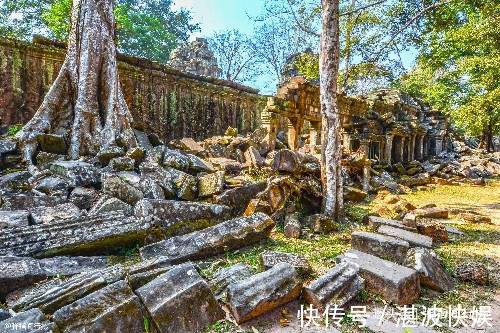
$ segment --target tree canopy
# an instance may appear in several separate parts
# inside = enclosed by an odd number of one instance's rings
[[[192,18],[190,12],[184,8],[177,11],[172,10],[172,0],[146,0],[142,1],[126,0],[117,0],[115,4],[115,17],[118,42],[118,47],[121,52],[131,55],[143,57],[166,64],[172,50],[180,43],[187,42],[191,33],[199,30],[198,24],[192,23]],[[42,34],[52,38],[65,41],[68,37],[70,14],[73,0],[5,0],[0,3],[0,33],[18,38],[28,38],[36,33]]]

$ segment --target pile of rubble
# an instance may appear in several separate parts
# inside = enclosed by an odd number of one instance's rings
[[[256,243],[268,237],[277,223],[283,224],[286,237],[300,237],[304,225],[314,232],[330,232],[337,229],[335,222],[318,214],[321,203],[320,163],[316,157],[302,152],[285,149],[271,151],[265,140],[266,129],[259,129],[247,137],[238,136],[230,127],[225,136],[210,138],[200,143],[188,138],[163,144],[156,137],[134,130],[140,146],[127,151],[117,146],[90,159],[67,160],[65,139],[56,135],[40,135],[36,162],[37,172],[33,174],[21,168],[17,141],[10,137],[0,142],[1,166],[5,171],[0,180],[2,206],[0,212],[0,302],[7,304],[8,311],[0,310],[0,332],[13,323],[35,323],[41,330],[66,332],[85,331],[137,332],[146,330],[152,332],[197,332],[226,317],[220,303],[224,301],[237,323],[244,323],[301,296],[308,303],[323,309],[328,305],[343,306],[352,302],[363,288],[397,304],[408,304],[418,299],[421,286],[442,292],[453,288],[452,280],[431,249],[436,241],[446,241],[447,232],[422,219],[429,217],[429,208],[419,210],[400,203],[406,210],[400,221],[370,216],[367,221],[377,232],[355,232],[352,236],[352,249],[338,258],[340,264],[305,287],[300,277],[311,272],[309,262],[303,256],[269,251],[261,254],[262,273],[257,273],[244,264],[224,268],[208,281],[203,278],[196,262]],[[412,173],[404,183],[396,183],[388,171],[373,167],[372,187],[380,177],[382,187],[398,189],[421,184],[407,182],[422,174]],[[113,262],[112,255],[138,246],[139,262],[126,264]],[[440,179],[446,179],[443,164],[422,163],[413,165]],[[346,190],[346,200],[363,200],[366,195],[354,181]],[[402,166],[391,166],[390,172],[395,173],[409,168]],[[307,207],[299,221],[296,214],[298,207]]]

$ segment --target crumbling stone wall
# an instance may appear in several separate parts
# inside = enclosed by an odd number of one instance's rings
[[[168,65],[173,68],[179,70],[195,74],[214,77],[220,77],[221,70],[218,66],[217,61],[213,53],[209,48],[207,40],[204,38],[196,38],[196,40],[189,43],[180,45],[172,52]]]
[[[135,123],[145,129],[153,131],[164,141],[188,136],[199,140],[215,135],[220,135],[230,126],[236,128],[243,134],[260,126],[260,112],[265,102],[264,98],[258,94],[258,90],[225,80],[183,72],[140,58],[118,55],[120,80],[127,103],[132,113]],[[65,53],[64,47],[45,40],[37,39],[34,44],[4,38],[0,38],[0,114],[2,126],[27,122],[33,116],[58,73],[64,59]]]

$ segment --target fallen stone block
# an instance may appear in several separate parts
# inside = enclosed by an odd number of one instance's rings
[[[58,310],[53,314],[52,318],[62,332],[143,332],[145,319],[152,322],[148,312],[129,286],[126,281],[119,281],[96,291]]]
[[[418,233],[432,238],[436,242],[448,242],[448,233],[445,227],[441,222],[434,220],[419,220],[417,223],[417,227]]]
[[[285,253],[273,251],[265,251],[260,254],[259,258],[261,267],[264,271],[270,269],[279,263],[286,263],[290,265],[296,269],[297,273],[304,275],[311,273],[312,269],[307,258],[301,255],[292,253]]]
[[[96,200],[97,200],[98,194],[96,190],[92,188],[76,187],[71,193],[69,197],[69,201],[76,205],[79,209],[83,209],[87,210],[91,208]]]
[[[58,329],[55,323],[50,322],[45,316],[39,309],[31,309],[31,310],[19,313],[15,316],[0,322],[0,332],[5,333],[11,332],[30,333],[45,333],[58,332]]]
[[[261,182],[253,184],[227,190],[216,198],[216,203],[230,207],[231,207],[233,216],[241,215],[246,209],[251,200],[255,198],[258,194],[266,189],[267,183],[265,182]]]
[[[168,237],[182,235],[191,232],[209,227],[227,220],[230,216],[228,207],[220,205],[208,204],[193,202],[166,200],[143,199],[136,204],[135,211],[135,216],[142,221],[153,224],[162,228],[164,233]]]
[[[58,154],[63,154],[63,155],[67,153],[67,147],[66,143],[65,138],[61,135],[42,133],[37,136],[37,140],[40,145],[41,151],[49,153]]]
[[[0,229],[16,228],[19,227],[27,226],[29,223],[30,212],[26,210],[16,210],[14,211],[0,211]]]
[[[409,243],[403,240],[396,238],[379,234],[360,231],[352,233],[351,238],[351,242],[352,248],[368,254],[374,255],[387,260],[402,264],[410,247]]]
[[[366,198],[367,194],[367,193],[359,189],[352,187],[348,186],[344,191],[344,200],[354,202],[361,202]]]
[[[126,203],[130,205],[135,205],[138,201],[142,199],[144,195],[138,188],[132,185],[121,177],[117,175],[108,175],[103,178],[103,192],[113,197],[117,198]]]
[[[402,222],[403,225],[413,229],[416,228],[416,217],[413,213],[409,212],[404,215]]]
[[[343,308],[353,301],[359,293],[364,287],[364,281],[359,275],[359,267],[348,263],[340,263],[309,285],[303,288],[302,296],[306,304],[311,304],[322,313],[328,305],[332,307],[336,305],[341,308]]]
[[[83,272],[108,266],[108,261],[107,257],[57,257],[45,259],[35,259],[28,257],[0,256],[0,300],[2,300],[11,292],[15,290],[35,283],[42,280],[55,276],[68,276]]]
[[[336,231],[338,228],[333,219],[320,214],[316,214],[312,215],[306,216],[301,219],[302,224],[310,229],[316,233],[328,233],[332,231]]]
[[[6,230],[0,231],[0,255],[27,256],[46,257],[58,255],[73,254],[83,255],[88,254],[93,255],[111,251],[134,244],[144,243],[146,236],[154,234],[161,239],[161,232],[151,224],[131,217],[126,217],[122,214],[117,213],[113,214],[87,216],[63,221],[47,225],[42,224],[20,228],[13,230]]]
[[[66,179],[71,186],[95,186],[100,184],[100,173],[96,167],[88,163],[80,161],[73,161],[57,161],[50,163],[48,167],[53,173],[62,177]]]
[[[251,216],[236,218],[205,229],[193,232],[185,235],[173,237],[166,240],[142,247],[140,251],[141,258],[145,259],[160,255],[169,257],[172,263],[179,263],[191,260],[202,259],[232,250],[261,240],[268,237],[275,225],[273,220],[263,213],[256,213]]]
[[[209,283],[210,288],[218,300],[223,297],[224,297],[227,289],[228,285],[232,283],[244,280],[255,274],[254,270],[248,266],[242,263],[237,264],[220,270]]]
[[[429,250],[422,248],[411,248],[408,252],[403,264],[405,266],[415,269],[419,273],[421,285],[440,292],[444,292],[452,290],[454,286],[453,280],[435,256]]]
[[[107,166],[109,163],[113,158],[117,158],[125,155],[125,151],[124,148],[116,146],[110,146],[106,148],[103,148],[99,151],[95,157],[97,158],[102,166]]]
[[[66,202],[65,198],[57,196],[44,196],[22,195],[3,195],[2,198],[3,204],[1,208],[6,211],[23,210],[29,210],[34,209],[40,207],[52,207]]]
[[[402,305],[412,303],[418,299],[420,291],[419,275],[417,271],[357,250],[350,250],[338,257],[338,261],[342,261],[357,265],[360,267],[360,275],[365,281],[365,288],[369,291],[378,294],[387,301],[393,302]]]
[[[189,171],[192,172],[203,172],[210,173],[215,172],[215,169],[211,163],[191,154],[187,154],[186,156],[189,160]]]
[[[190,263],[186,263],[173,268],[142,287],[135,291],[151,315],[154,322],[161,332],[183,333],[186,332],[200,332],[205,328],[214,324],[218,321],[225,318],[225,313],[220,306],[215,298],[206,282],[200,277],[194,265]]]
[[[378,230],[379,233],[398,238],[407,241],[411,246],[416,247],[432,248],[433,243],[433,239],[430,237],[409,231],[385,225],[381,225]]]
[[[109,198],[105,197],[101,198],[89,212],[89,215],[98,215],[113,212],[122,212],[124,215],[129,216],[133,215],[135,209],[130,205],[124,202],[117,198]]]
[[[401,221],[375,216],[368,216],[368,225],[372,228],[377,230],[380,226],[385,225],[409,231],[416,231],[416,228],[414,228],[404,225]]]
[[[228,285],[227,297],[230,309],[235,318],[237,323],[240,324],[266,313],[297,298],[300,294],[302,284],[298,277],[297,273],[291,265],[285,263],[281,263],[276,265],[272,268],[262,273],[254,275],[248,279]]]
[[[481,263],[477,262],[462,262],[456,266],[455,271],[455,275],[459,280],[464,281],[470,281],[474,282],[479,285],[483,285],[484,286],[488,284],[489,280],[489,272],[485,265]]]
[[[487,216],[483,216],[478,214],[474,214],[465,212],[458,214],[458,217],[465,221],[476,223],[484,223],[491,224],[491,218]]]
[[[197,178],[191,175],[179,170],[171,168],[166,168],[167,172],[169,173],[172,185],[175,190],[176,195],[179,199],[188,200],[193,200],[197,197],[198,193],[198,185]]]
[[[289,214],[285,217],[284,228],[284,233],[287,238],[299,238],[301,234],[301,226],[300,222],[297,217],[293,214]]]
[[[39,192],[43,193],[47,195],[58,195],[67,196],[69,192],[69,185],[67,181],[60,177],[56,176],[47,176],[40,179],[35,182],[35,190]]]
[[[0,177],[0,189],[4,192],[15,193],[24,192],[28,192],[32,190],[32,186],[29,182],[31,175],[28,171],[19,171],[17,172],[12,172]]]
[[[246,150],[244,154],[246,162],[250,165],[255,168],[261,168],[264,164],[264,160],[265,160],[261,155],[259,151],[256,147],[251,146]]]
[[[31,223],[36,225],[37,224],[49,224],[59,222],[70,219],[76,218],[87,214],[83,211],[82,211],[72,203],[65,203],[52,207],[41,207],[31,210]]]
[[[198,195],[201,197],[209,197],[213,195],[218,194],[222,192],[224,188],[224,181],[225,171],[216,171],[218,172],[203,175],[199,177],[198,184]]]
[[[133,158],[127,157],[116,157],[112,159],[111,159],[109,163],[110,166],[113,170],[118,171],[133,171],[135,166],[135,161]]]
[[[186,172],[187,172],[189,168],[190,162],[189,158],[186,155],[179,152],[178,151],[165,148],[162,163],[163,166],[172,168]]]
[[[411,212],[418,218],[448,218],[449,216],[449,210],[444,208],[432,207],[431,208],[419,209],[417,209]]]

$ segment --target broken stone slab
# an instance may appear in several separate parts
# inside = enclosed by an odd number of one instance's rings
[[[50,322],[45,316],[39,309],[34,308],[30,310],[20,313],[15,316],[0,322],[0,332],[5,333],[9,332],[32,333],[45,333],[58,332],[58,329],[55,323]]]
[[[13,211],[0,211],[0,229],[4,229],[21,227],[29,225],[30,212],[26,210],[17,210]]]
[[[86,216],[46,225],[42,224],[10,230],[0,231],[0,255],[48,257],[48,256],[77,254],[82,255],[89,254],[93,255],[111,251],[134,244],[144,244],[147,235],[162,238],[160,231],[151,224],[140,221],[132,217],[127,217],[119,213],[109,213],[111,214]]]
[[[358,231],[353,233],[351,236],[351,242],[352,248],[387,260],[402,264],[411,245],[406,241],[397,238],[369,232]]]
[[[179,199],[188,200],[193,200],[197,197],[198,193],[198,183],[196,177],[179,170],[171,168],[166,168],[167,172],[169,173],[172,185],[175,191],[176,195]]]
[[[260,263],[262,270],[266,270],[270,269],[279,263],[286,263],[290,265],[296,269],[297,273],[302,275],[306,275],[312,272],[312,269],[308,260],[305,256],[293,253],[285,253],[273,251],[263,251],[259,257]]]
[[[486,216],[482,216],[482,215],[465,212],[464,212],[457,214],[457,217],[465,221],[476,223],[484,223],[491,224],[492,222],[490,217]]]
[[[420,234],[425,235],[432,238],[436,242],[448,242],[448,233],[445,227],[441,222],[434,220],[419,220],[417,223],[417,229]]]
[[[364,281],[359,275],[359,266],[343,262],[338,264],[333,268],[309,285],[303,288],[302,296],[306,304],[311,304],[321,312],[324,312],[327,306],[336,306],[343,308],[352,302],[356,297],[364,288]]]
[[[224,181],[225,171],[216,171],[218,172],[203,175],[199,177],[198,184],[198,195],[201,197],[209,197],[213,195],[218,194],[222,192],[224,188]]]
[[[50,163],[48,167],[53,173],[62,177],[66,179],[70,185],[74,187],[79,186],[98,186],[100,183],[100,174],[97,168],[91,164],[85,162],[72,160],[73,161],[57,161]]]
[[[122,212],[124,215],[129,216],[133,215],[135,209],[130,205],[124,202],[117,198],[108,198],[104,197],[98,201],[95,206],[90,209],[89,215],[98,215],[113,212]]]
[[[294,173],[315,173],[319,172],[320,168],[318,159],[311,155],[309,155],[296,151],[285,149],[281,149],[274,157],[273,163],[271,167],[274,170],[285,172]]]
[[[3,195],[2,198],[3,204],[1,209],[6,211],[25,210],[31,210],[40,207],[52,207],[66,202],[65,198],[57,196],[44,196],[22,195]]]
[[[52,207],[41,207],[31,210],[31,224],[49,224],[75,218],[85,215],[87,214],[72,203],[68,202],[63,204]]]
[[[85,271],[101,268],[108,266],[108,261],[107,257],[57,257],[45,259],[35,259],[28,257],[0,256],[0,300],[4,299],[6,295],[14,290],[24,287],[53,276],[70,276]]]
[[[157,184],[154,186],[160,186],[163,191],[164,198],[174,198],[177,194],[177,190],[174,186],[172,174],[158,164],[154,163],[144,162],[139,167],[141,172],[141,176],[139,179],[138,186],[141,187],[142,191],[145,191],[148,196],[148,191],[145,187],[149,184]]]
[[[344,200],[354,202],[361,202],[366,199],[367,194],[365,191],[352,187],[348,186],[344,191]]]
[[[194,140],[191,138],[183,138],[181,139],[173,140],[169,142],[169,147],[173,149],[178,149],[187,151],[191,151],[199,153],[204,151],[203,147]]]
[[[17,151],[18,147],[18,142],[17,140],[7,139],[3,139],[1,140],[0,141],[0,155],[3,155],[9,153],[13,153]]]
[[[107,166],[109,163],[113,158],[117,158],[125,155],[125,151],[124,148],[117,146],[111,146],[102,149],[97,153],[96,157],[99,161],[102,166]]]
[[[229,219],[230,215],[230,211],[228,207],[220,205],[181,201],[165,200],[143,199],[136,204],[135,209],[135,216],[142,221],[161,227],[165,236],[170,237],[184,234],[209,227]]]
[[[446,231],[450,234],[462,236],[466,235],[465,234],[465,233],[459,229],[448,225],[445,225],[445,227]]]
[[[488,284],[489,280],[489,272],[486,266],[481,263],[477,262],[462,262],[457,265],[454,272],[457,278],[462,281],[471,281],[476,283],[476,284],[484,286]]]
[[[207,284],[198,273],[194,265],[190,263],[186,263],[174,267],[168,271],[142,287],[136,290],[136,293],[151,315],[154,322],[161,332],[183,333],[186,332],[200,332],[207,327],[216,323],[217,321],[225,318],[225,313],[218,303]]]
[[[64,136],[60,135],[43,133],[37,135],[37,140],[40,145],[41,151],[49,153],[66,155],[68,148]]]
[[[258,194],[266,189],[267,183],[266,181],[257,183],[227,190],[216,198],[216,203],[230,207],[231,207],[233,216],[241,215],[245,211],[251,200],[255,198]]]
[[[351,263],[359,266],[360,270],[360,275],[365,281],[365,289],[379,295],[385,300],[403,305],[415,302],[419,298],[420,290],[420,285],[418,272],[414,270],[363,252],[352,249],[336,258],[338,261]]]
[[[21,192],[27,192],[31,191],[32,187],[29,181],[31,174],[26,171],[20,171],[16,172],[12,172],[0,177],[0,187],[3,192],[8,192],[12,193]]]
[[[293,214],[287,214],[285,218],[284,227],[284,233],[287,238],[300,238],[301,232],[301,227],[302,227],[298,218]]]
[[[133,159],[135,163],[135,166],[138,166],[143,160],[145,156],[145,152],[142,148],[136,147],[135,147],[128,150],[125,156]]]
[[[411,246],[416,247],[432,248],[433,244],[433,239],[430,237],[409,231],[385,225],[381,225],[378,230],[379,233],[398,238],[407,241]]]
[[[252,167],[256,168],[260,168],[265,165],[264,164],[265,159],[262,157],[259,151],[256,147],[251,146],[245,151],[244,155],[246,162],[250,164]]]
[[[147,134],[144,132],[133,128],[132,130],[137,141],[138,146],[142,149],[146,151],[152,148],[153,147],[149,139]]]
[[[43,152],[39,152],[36,156],[36,165],[39,170],[43,170],[47,169],[49,164],[55,161],[62,161],[66,159],[66,156],[61,154],[55,154]]]
[[[145,318],[152,322],[148,312],[139,299],[128,285],[126,281],[118,281],[94,292],[58,310],[53,314],[52,318],[62,332],[143,332]],[[152,332],[156,331],[154,327],[150,327]]]
[[[169,257],[173,263],[178,263],[190,260],[202,259],[254,243],[268,237],[275,225],[274,221],[270,217],[263,213],[256,213],[247,217],[241,217],[230,220],[205,229],[193,232],[185,235],[173,237],[164,241],[159,242],[140,248],[140,256],[145,259],[160,255]]]
[[[97,200],[98,194],[96,190],[92,188],[77,187],[72,190],[69,196],[69,201],[76,205],[80,209],[87,210],[91,208],[96,200]]]
[[[315,214],[313,215],[306,216],[301,219],[302,224],[310,229],[316,233],[328,233],[337,230],[338,228],[333,219],[320,214]]]
[[[417,227],[416,222],[416,217],[413,213],[409,212],[404,215],[402,222],[403,225],[408,227],[411,228],[415,228]]]
[[[121,177],[117,175],[107,175],[103,177],[103,192],[113,197],[117,198],[126,203],[133,206],[140,200],[144,197],[143,193],[136,187],[132,185]]]
[[[415,269],[419,273],[421,285],[440,292],[444,292],[452,290],[454,286],[453,280],[438,260],[435,255],[428,250],[423,248],[411,248],[408,252],[403,264],[405,266]]]
[[[69,192],[69,183],[61,177],[53,176],[49,176],[43,178],[36,181],[34,189],[42,193],[49,195],[60,195],[67,196]]]
[[[109,165],[113,170],[118,171],[133,171],[135,167],[135,160],[129,157],[116,157],[112,159],[111,159],[109,163]]]
[[[192,172],[202,172],[211,173],[216,171],[212,164],[208,161],[206,161],[196,156],[191,154],[187,154],[186,156],[189,160],[189,171]]]
[[[226,268],[222,269],[215,274],[214,278],[210,280],[209,285],[216,298],[219,299],[225,296],[226,291],[229,284],[240,281],[244,280],[255,274],[255,271],[248,266],[242,263],[240,263]]]
[[[375,216],[370,215],[369,217],[368,215],[368,225],[372,228],[377,230],[380,226],[385,225],[409,231],[416,231],[416,228],[414,228],[404,225],[401,221]]]
[[[187,172],[189,169],[190,164],[190,160],[186,155],[179,152],[178,151],[165,148],[163,158],[161,164],[165,167],[169,167],[182,171]]]
[[[419,209],[417,209],[411,212],[418,218],[448,218],[449,214],[449,210],[444,208],[432,207],[431,208]]]
[[[279,263],[272,268],[259,274],[254,275],[247,279],[242,281],[230,284],[227,291],[227,298],[230,309],[235,318],[237,323],[240,324],[266,313],[299,297],[302,287],[302,283],[299,279],[297,273],[293,267],[286,263]]]

